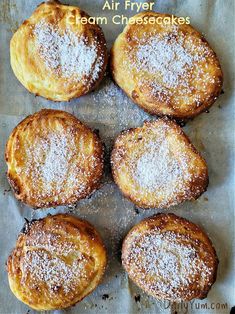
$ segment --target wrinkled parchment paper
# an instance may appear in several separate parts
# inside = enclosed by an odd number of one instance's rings
[[[224,72],[224,93],[216,102],[208,114],[204,113],[188,123],[184,128],[194,144],[202,153],[209,165],[210,184],[207,192],[194,202],[188,202],[167,211],[187,218],[203,227],[214,243],[220,261],[217,280],[210,292],[207,299],[186,304],[171,304],[157,301],[140,291],[128,278],[120,264],[120,251],[122,239],[132,226],[144,218],[160,211],[158,210],[140,210],[122,196],[112,180],[108,163],[110,150],[114,138],[121,130],[142,124],[144,120],[152,118],[131,102],[107,76],[103,81],[98,90],[86,96],[67,103],[55,103],[30,94],[17,80],[12,72],[9,61],[9,42],[13,32],[32,12],[41,0],[0,0],[0,171],[0,314],[31,314],[35,312],[16,299],[9,289],[5,267],[5,262],[24,223],[24,216],[28,219],[42,217],[49,213],[70,212],[93,223],[100,232],[109,251],[109,263],[103,282],[96,291],[74,307],[63,311],[56,311],[52,313],[69,313],[73,314],[98,313],[128,314],[137,313],[188,313],[192,314],[229,313],[234,303],[234,280],[233,255],[234,218],[233,214],[234,198],[234,97],[233,89],[234,48],[234,0],[156,0],[153,10],[183,16],[190,16],[191,24],[204,34],[218,55]],[[106,168],[102,188],[90,198],[79,202],[76,208],[61,207],[54,209],[34,211],[16,200],[11,192],[5,175],[6,167],[4,160],[4,150],[7,139],[12,130],[24,117],[42,108],[56,108],[65,110],[73,114],[93,128],[99,129],[101,137],[106,146]],[[92,16],[105,16],[110,17],[115,14],[135,15],[135,11],[123,11],[123,0],[118,11],[102,11],[104,0],[65,0],[69,4],[78,5]],[[123,30],[123,25],[110,24],[102,26],[110,48],[116,36]]]

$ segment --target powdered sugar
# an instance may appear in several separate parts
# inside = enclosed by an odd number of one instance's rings
[[[43,181],[47,186],[47,184],[51,185],[52,181],[58,185],[62,185],[64,178],[67,174],[68,170],[68,164],[73,154],[66,137],[59,136],[58,134],[53,134],[48,138],[42,142],[42,145],[38,146],[38,149],[36,149],[36,158],[37,168],[39,167],[40,163],[39,159],[42,154],[42,149],[45,153],[45,157],[43,166],[41,170]],[[74,144],[73,141],[71,138],[72,143],[71,148]]]
[[[181,88],[176,92],[184,95],[193,92],[195,86],[199,81],[202,86],[204,81],[209,81],[213,83],[213,77],[210,75],[206,80],[207,73],[204,68],[200,65],[202,62],[206,62],[206,58],[210,55],[210,50],[205,44],[198,39],[192,38],[184,34],[175,26],[171,32],[158,34],[144,33],[141,39],[137,37],[133,39],[137,46],[132,47],[128,53],[130,57],[129,70],[135,69],[137,70],[138,80],[140,85],[151,84],[152,93],[156,94],[161,98],[164,94],[166,99],[163,99],[163,101],[169,100],[169,97],[175,96],[175,90],[179,87]],[[148,82],[146,74],[145,76],[146,71],[154,77]]]
[[[81,288],[87,281],[93,270],[94,260],[90,253],[90,245],[83,235],[73,229],[70,233],[67,224],[58,223],[53,217],[52,223],[48,225],[48,220],[40,220],[31,222],[27,227],[26,232],[23,236],[25,240],[24,245],[24,251],[22,255],[21,269],[22,273],[22,282],[25,282],[29,288],[36,289],[43,293],[49,292],[49,295],[63,291],[66,294],[73,292],[77,294]]]
[[[63,78],[70,78],[74,77],[76,81],[89,78],[92,82],[98,78],[104,63],[104,55],[98,56],[98,44],[95,40],[91,43],[83,36],[74,33],[68,28],[62,33],[59,29],[43,21],[42,21],[35,25],[34,34],[39,53],[45,64],[48,69],[53,70],[58,76],[62,75]]]
[[[184,143],[179,141],[176,143],[176,139],[171,131],[169,126],[165,124],[156,125],[153,129],[147,127],[139,133],[138,147],[141,149],[135,150],[136,142],[136,134],[130,135],[132,139],[129,145],[133,145],[133,151],[126,161],[122,161],[123,153],[125,156],[125,150],[115,157],[116,162],[119,162],[122,166],[125,162],[132,178],[134,179],[132,187],[137,199],[142,199],[146,194],[151,193],[157,199],[161,200],[161,206],[165,206],[169,202],[173,205],[177,204],[177,194],[187,198],[191,198],[190,184],[194,179],[194,174],[193,174],[189,157],[185,150]],[[157,135],[153,133],[157,131]]]
[[[189,67],[192,67],[195,57],[187,52],[182,46],[183,42],[182,37],[177,41],[175,37],[165,37],[161,38],[158,36],[154,36],[148,43],[144,44],[139,44],[136,55],[137,57],[137,66],[144,68],[148,71],[153,74],[159,71],[162,76],[162,80],[166,87],[170,88],[170,86],[174,88],[178,86],[181,76],[186,74]]]
[[[169,144],[166,139],[159,140],[153,143],[148,143],[145,148],[145,153],[138,159],[135,173],[135,177],[140,186],[147,189],[152,192],[157,189],[166,189],[168,185],[175,186],[174,191],[178,184],[179,180],[184,180],[184,175],[188,177],[187,169],[187,164],[184,165],[184,169],[181,169],[182,167],[176,158],[173,157],[170,151]]]
[[[25,159],[18,169],[20,176],[26,179],[26,185],[29,181],[31,185],[28,191],[29,196],[36,200],[37,206],[47,206],[52,203],[53,204],[57,202],[60,204],[68,201],[74,202],[81,197],[84,197],[91,192],[92,186],[99,178],[95,173],[96,166],[100,163],[100,159],[85,151],[83,147],[84,136],[75,136],[74,131],[68,127],[65,132],[63,128],[43,133],[43,131],[41,136],[35,136],[34,140],[30,144],[25,141],[23,155]],[[88,140],[86,145],[89,145]],[[93,180],[90,182],[90,177]]]
[[[22,275],[23,273],[22,281],[29,280],[29,283],[33,288],[38,287],[42,284],[46,284],[47,288],[52,292],[56,293],[59,289],[63,289],[65,295],[73,290],[75,291],[79,280],[86,277],[86,272],[85,268],[86,261],[83,257],[82,253],[72,248],[74,247],[66,242],[55,246],[51,244],[43,243],[38,243],[34,241],[34,246],[27,249],[27,250],[24,256],[22,267]],[[64,261],[69,258],[71,259],[71,263],[66,262]],[[39,233],[38,238],[39,240],[40,235]]]
[[[61,234],[57,233],[49,233],[42,230],[36,230],[35,232],[31,230],[31,236],[33,233],[33,237],[30,240],[30,246],[37,248],[39,250],[52,252],[50,253],[54,254],[61,255],[65,257],[69,256],[70,254],[74,254],[76,247],[73,242],[68,240],[66,241],[65,242]],[[60,224],[56,226],[57,232],[61,229]]]
[[[205,283],[209,281],[212,269],[207,266],[200,256],[201,252],[196,249],[191,242],[192,241],[188,236],[168,231],[161,234],[155,229],[146,233],[146,234],[137,241],[133,243],[131,250],[128,257],[128,264],[131,265],[130,270],[130,274],[136,278],[140,277],[140,282],[153,292],[175,300],[179,300],[182,293],[189,296],[195,292],[188,288],[190,284],[194,284],[197,289],[203,289]]]
[[[70,185],[71,189],[74,189],[77,183],[76,180],[76,171],[74,163],[70,164],[70,160],[74,157],[75,145],[74,140],[72,136],[64,136],[58,132],[49,134],[46,138],[37,138],[32,146],[27,149],[27,160],[25,169],[21,170],[27,175],[30,176],[33,186],[42,196],[50,195],[52,193],[60,193],[63,191],[65,183]],[[39,191],[41,186],[41,192]]]
[[[109,133],[111,133],[110,136],[115,137],[120,132],[124,129],[137,126],[145,120],[150,119],[150,116],[133,103],[131,99],[108,77],[103,80],[103,84],[100,89],[95,92],[92,96],[92,100],[95,106],[99,108],[96,119],[106,125],[110,128]],[[107,137],[106,131],[102,137]]]

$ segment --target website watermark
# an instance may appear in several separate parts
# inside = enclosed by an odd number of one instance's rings
[[[225,302],[226,303],[216,302],[200,302],[197,300],[193,300],[186,303],[183,302],[179,303],[173,303],[169,301],[163,301],[161,302],[161,306],[163,309],[167,309],[172,308],[176,311],[180,311],[180,313],[188,313],[189,310],[198,310],[203,311],[201,310],[207,311],[205,310],[215,311],[215,313],[218,313],[218,311],[224,311],[229,309],[229,305]]]

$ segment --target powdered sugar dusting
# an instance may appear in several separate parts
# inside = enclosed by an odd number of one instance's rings
[[[188,190],[188,184],[192,179],[190,172],[190,165],[188,157],[184,152],[184,150],[180,151],[180,154],[174,155],[178,152],[172,150],[170,142],[166,135],[166,131],[163,127],[162,134],[150,141],[143,141],[143,154],[135,161],[131,168],[133,176],[140,187],[148,192],[154,193],[162,199],[162,205],[164,205],[164,200],[175,199],[176,201],[175,195],[182,193],[186,194]],[[180,147],[178,147],[179,151]]]
[[[73,254],[76,249],[76,248],[75,244],[71,241],[67,240],[65,242],[63,236],[59,233],[49,233],[43,230],[38,230],[38,228],[35,232],[31,230],[31,235],[34,235],[33,236],[30,240],[30,246],[31,246],[40,250],[44,251],[48,251],[54,254],[61,255],[65,257],[70,256],[68,255]],[[57,232],[61,232],[61,227],[60,225],[56,225]]]
[[[138,126],[140,124],[145,120],[150,119],[150,116],[138,107],[134,105],[132,101],[108,76],[103,80],[101,88],[92,94],[92,100],[95,106],[99,108],[97,115],[96,120],[101,121],[110,128],[109,132],[113,138],[118,135],[118,133],[125,129]],[[106,133],[102,136],[106,137],[108,135]]]
[[[167,231],[161,234],[155,229],[150,231],[138,240],[134,242],[129,253],[127,263],[131,266],[129,270],[130,274],[154,293],[171,299],[180,301],[182,294],[188,297],[194,294],[196,289],[202,289],[210,281],[210,277],[213,269],[207,266],[200,256],[200,252],[189,242],[192,241],[187,235],[178,234],[171,231]],[[189,285],[193,285],[194,289],[188,289]]]
[[[73,290],[75,291],[76,287],[76,283],[80,277],[85,276],[83,268],[84,266],[84,260],[74,260],[71,265],[66,264],[61,258],[51,256],[48,252],[41,250],[30,250],[26,252],[23,268],[24,276],[30,275],[30,281],[35,281],[36,286],[39,282],[46,283],[47,287],[50,291],[55,292],[59,290],[59,289],[63,289],[64,293],[67,294]]]
[[[32,146],[28,147],[26,151],[27,157],[25,168],[21,170],[31,178],[32,183],[35,190],[40,191],[40,185],[42,190],[41,196],[44,196],[43,191],[45,192],[45,196],[55,192],[60,194],[63,190],[66,178],[72,188],[74,188],[76,184],[76,175],[75,169],[70,169],[69,173],[70,161],[74,156],[75,143],[73,137],[68,138],[59,133],[51,133],[45,138],[37,139]]]
[[[153,128],[145,126],[141,131],[139,131],[138,139],[136,139],[136,131],[132,134],[128,134],[129,138],[128,145],[131,145],[131,154],[126,153],[126,148],[120,149],[119,150],[115,157],[116,163],[119,163],[122,168],[124,164],[130,174],[129,182],[132,182],[132,189],[135,194],[135,198],[140,200],[150,193],[159,200],[161,200],[161,206],[166,206],[169,202],[173,205],[178,204],[177,195],[183,195],[187,198],[191,197],[190,183],[196,178],[194,178],[188,153],[185,150],[182,142],[175,143],[176,139],[172,134],[169,126],[162,123]],[[173,140],[175,144],[171,144]],[[137,146],[141,149],[136,149]],[[169,131],[171,135],[168,134]]]
[[[51,183],[54,182],[58,186],[62,184],[66,175],[68,171],[68,167],[69,161],[73,155],[72,151],[69,147],[69,144],[66,137],[62,137],[57,134],[52,134],[50,137],[43,141],[41,146],[36,149],[36,156],[37,169],[40,165],[40,156],[42,156],[42,150],[46,152],[43,166],[41,170],[42,177],[45,185],[49,184],[51,188]],[[74,142],[71,138],[72,142],[72,148],[74,144]]]
[[[84,79],[88,79],[92,81],[97,80],[104,64],[104,56],[102,55],[98,56],[98,42],[89,43],[85,37],[77,35],[68,28],[63,33],[55,26],[48,24],[44,21],[42,21],[35,25],[33,33],[35,37],[38,48],[39,54],[43,60],[47,68],[51,70],[59,76],[69,79],[73,78],[77,81]]]
[[[150,86],[152,96],[156,96],[163,101],[169,102],[171,98],[177,95],[183,97],[180,101],[175,98],[177,104],[184,99],[185,95],[189,95],[196,98],[194,100],[199,102],[199,96],[195,91],[195,87],[200,92],[208,93],[206,87],[208,82],[214,85],[215,79],[211,73],[207,72],[208,62],[209,58],[213,58],[213,54],[208,46],[198,38],[194,38],[180,31],[178,26],[174,26],[170,32],[162,33],[143,33],[141,39],[137,36],[133,36],[133,43],[136,44],[127,51],[129,61],[125,63],[131,73],[135,68],[138,78],[139,86]],[[148,72],[152,77],[148,81]]]
[[[60,226],[56,226],[56,232],[50,232],[47,230],[39,230],[39,225],[30,229],[30,237],[26,240],[26,244],[24,257],[22,260],[22,282],[25,281],[31,288],[40,290],[40,287],[46,285],[50,293],[56,293],[62,289],[65,294],[71,293],[71,291],[77,292],[77,284],[86,278],[86,265],[88,262],[84,255],[70,238],[67,238],[59,232],[63,232]]]
[[[143,44],[140,42],[137,48],[137,66],[145,69],[153,74],[157,72],[161,74],[163,82],[166,88],[173,88],[177,87],[180,83],[187,86],[187,81],[185,75],[188,77],[189,75],[188,70],[193,67],[194,63],[200,59],[205,61],[205,58],[202,53],[200,54],[192,54],[183,47],[184,41],[183,37],[176,38],[176,34],[172,33],[170,36],[161,37],[157,35],[151,38],[149,42]]]
[[[195,199],[204,191],[207,178],[207,171],[205,162],[195,150],[185,137],[180,128],[165,119],[158,119],[158,120],[145,122],[143,126],[123,132],[117,139],[112,154],[112,167],[115,179],[124,194],[128,196],[135,203],[145,207],[167,208],[178,204],[184,201]]]
[[[93,175],[98,162],[100,162],[93,156],[83,152],[79,146],[82,145],[83,137],[81,136],[79,140],[75,137],[73,132],[68,128],[65,135],[64,130],[51,132],[41,137],[35,137],[34,142],[29,146],[26,141],[25,146],[25,162],[19,168],[19,172],[21,176],[27,178],[26,182],[30,182],[31,186],[29,192],[31,197],[36,198],[37,202],[41,201],[43,206],[48,204],[44,202],[65,202],[71,197],[78,198],[85,193],[90,192],[88,184],[89,178]]]
[[[174,186],[173,191],[176,189],[179,184],[179,180],[182,181],[189,179],[189,175],[187,169],[188,168],[187,164],[180,164],[176,158],[172,157],[170,151],[169,144],[166,139],[162,139],[161,143],[158,141],[149,143],[145,146],[146,150],[144,154],[138,159],[136,167],[135,177],[140,186],[145,188],[152,192],[157,189],[165,189],[169,184]]]

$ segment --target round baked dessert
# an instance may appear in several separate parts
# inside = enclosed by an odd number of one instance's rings
[[[215,250],[208,236],[202,231],[200,227],[188,221],[173,214],[158,214],[142,221],[133,227],[127,235],[123,243],[122,252],[122,263],[130,278],[142,289],[148,294],[160,300],[168,300],[174,302],[189,301],[195,298],[201,299],[205,298],[216,279],[218,261]]]
[[[72,204],[87,196],[99,187],[99,182],[102,176],[103,170],[103,146],[98,136],[90,129],[79,121],[76,117],[64,111],[44,109],[28,117],[18,124],[11,134],[7,143],[5,156],[8,168],[7,176],[12,187],[15,193],[16,198],[33,207],[38,208],[62,205]]]
[[[64,5],[61,4],[57,1],[49,1],[38,6],[30,18],[23,23],[12,37],[10,45],[11,65],[14,73],[18,79],[28,91],[54,101],[67,101],[73,98],[81,96],[91,91],[96,87],[103,77],[107,63],[107,56],[106,43],[103,32],[98,25],[89,23],[85,24],[80,23],[82,18],[88,18],[88,15],[77,7]]]
[[[205,160],[202,158],[183,131],[176,123],[166,118],[156,119],[158,120],[145,122],[143,126],[122,132],[117,138],[115,142],[111,157],[112,171],[115,182],[119,187],[123,194],[139,207],[146,208],[167,208],[173,205],[179,204],[187,200],[195,200],[206,190],[208,183],[208,172]]]
[[[191,26],[186,24],[178,25],[169,22],[170,15],[151,12],[143,12],[133,17],[133,21],[126,26],[123,32],[119,35],[114,44],[111,53],[111,68],[114,80],[126,93],[132,100],[149,113],[161,116],[166,115],[179,120],[186,120],[193,117],[206,110],[212,105],[221,92],[222,86],[222,73],[220,65],[216,55],[202,35]],[[164,18],[167,19],[164,23]]]
[[[60,214],[53,216],[49,216],[43,219],[27,222],[24,228],[17,239],[16,246],[9,257],[7,263],[8,278],[10,287],[15,296],[20,300],[36,310],[45,310],[62,309],[71,306],[80,301],[94,290],[100,282],[103,276],[106,265],[106,251],[100,236],[93,226],[88,222],[66,214]]]

